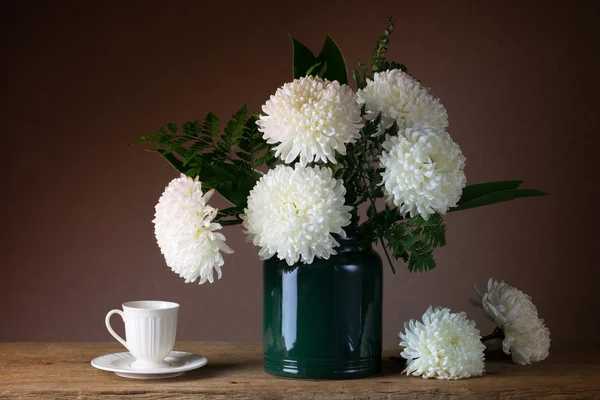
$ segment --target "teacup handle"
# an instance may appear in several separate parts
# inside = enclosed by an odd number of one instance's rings
[[[125,321],[125,317],[123,311],[116,309],[109,311],[105,319],[105,323],[108,330],[114,338],[120,342],[123,346],[129,350],[126,341],[119,336],[112,328],[110,324],[110,319],[113,314],[118,314],[122,317],[123,321]]]

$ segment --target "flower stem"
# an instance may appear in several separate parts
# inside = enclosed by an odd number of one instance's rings
[[[384,238],[379,237],[379,240],[382,246],[384,252],[387,258],[389,264],[391,268],[393,273],[395,274],[396,272],[394,267],[393,262],[388,252],[384,242],[383,239]]]
[[[481,341],[484,342],[495,339],[503,339],[505,338],[504,331],[498,327],[496,327],[496,329],[490,334],[482,337]]]
[[[369,183],[367,186],[367,180],[364,175],[358,164],[356,166],[358,174],[362,181],[364,186],[365,186],[367,191],[364,195],[370,202],[376,213],[376,204],[374,199],[368,194],[369,188],[371,186],[371,182],[369,179]],[[378,239],[381,244],[386,257],[393,273],[396,273],[394,265],[392,260],[388,252],[386,247],[382,236],[379,236]]]
[[[243,221],[240,219],[237,219],[233,220],[222,220],[217,222],[223,226],[228,226],[241,224]]]

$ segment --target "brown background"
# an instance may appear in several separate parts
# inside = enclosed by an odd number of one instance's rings
[[[438,269],[426,274],[411,274],[399,263],[396,276],[385,270],[384,339],[392,342],[406,319],[420,316],[430,303],[467,311],[487,334],[493,328],[467,302],[473,284],[484,285],[490,276],[505,280],[531,294],[551,330],[554,344],[578,343],[598,332],[597,230],[598,92],[598,27],[593,1],[433,2],[398,1],[290,2],[250,2],[238,6],[225,1],[2,2],[2,11],[2,194],[2,275],[0,281],[1,341],[71,341],[112,340],[103,325],[105,312],[128,300],[154,298],[181,302],[179,340],[257,341],[261,339],[261,262],[238,226],[224,230],[236,253],[226,257],[223,279],[212,285],[186,284],[166,267],[153,236],[153,208],[164,187],[176,174],[165,161],[139,148],[126,148],[127,142],[169,121],[180,123],[213,111],[225,119],[245,103],[256,113],[267,98],[292,75],[289,32],[317,52],[327,32],[337,39],[351,67],[359,57],[366,61],[390,15],[398,25],[389,51],[390,59],[401,61],[440,98],[450,113],[450,133],[466,153],[468,182],[521,178],[531,187],[547,190],[552,196],[457,213],[447,218],[449,245],[437,252]]]

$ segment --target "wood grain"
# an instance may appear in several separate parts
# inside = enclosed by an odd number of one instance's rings
[[[103,354],[124,351],[118,344],[108,343],[0,343],[0,399],[7,399],[218,399],[370,399],[512,399],[600,399],[600,363],[598,350],[553,351],[548,359],[535,365],[520,367],[505,359],[491,360],[486,363],[487,375],[483,377],[458,381],[425,380],[400,374],[402,367],[389,361],[389,357],[398,353],[397,347],[391,346],[385,350],[384,374],[369,379],[346,381],[306,381],[288,380],[271,377],[262,371],[261,343],[180,342],[175,349],[205,355],[209,360],[208,365],[198,370],[189,372],[180,377],[162,380],[142,381],[121,378],[112,373],[96,370],[89,364],[92,359]]]

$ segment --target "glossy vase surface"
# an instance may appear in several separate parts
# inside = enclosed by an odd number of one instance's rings
[[[263,337],[265,372],[282,377],[304,379],[349,379],[366,377],[381,372],[382,324],[382,258],[370,247],[362,251],[356,238],[338,239],[340,247],[336,249],[338,253],[326,260],[316,258],[312,264],[299,263],[291,267],[285,262],[274,257],[265,261],[263,266],[264,282],[264,310]]]

